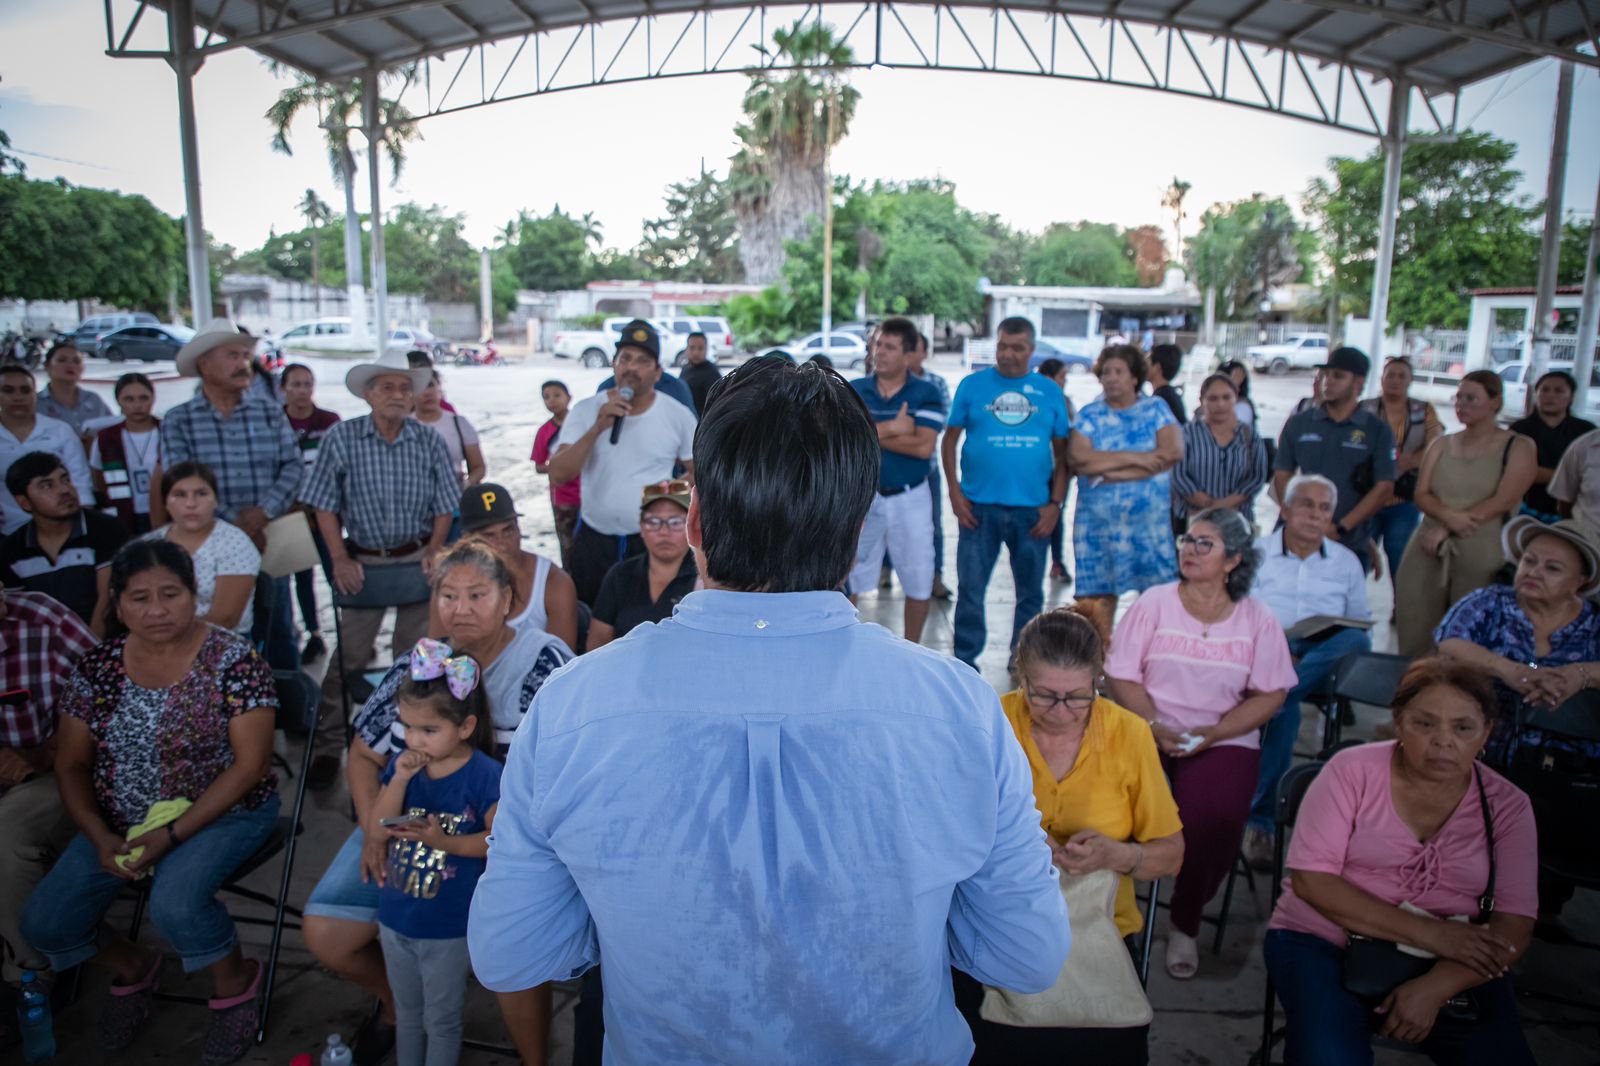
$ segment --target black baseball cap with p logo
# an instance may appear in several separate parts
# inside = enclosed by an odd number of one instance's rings
[[[521,516],[515,510],[513,498],[507,489],[498,484],[485,482],[465,488],[459,501],[460,521],[463,532],[469,532]]]

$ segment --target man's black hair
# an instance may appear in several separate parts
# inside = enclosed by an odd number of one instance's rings
[[[706,334],[702,331],[693,331],[687,334],[686,341],[697,337],[703,340],[707,339]]]
[[[13,362],[0,364],[0,376],[11,374],[26,377],[32,385],[35,381],[33,373],[21,363]]]
[[[877,489],[880,454],[876,431],[860,396],[838,373],[809,362],[800,365],[776,356],[748,361],[714,384],[695,434],[693,453],[706,575],[711,581],[730,590],[772,592],[819,591],[837,589],[852,568],[861,527]]]
[[[1152,347],[1149,353],[1149,363],[1160,368],[1166,380],[1170,382],[1176,378],[1179,372],[1183,355],[1182,349],[1177,344],[1157,344]]]
[[[570,389],[563,381],[552,379],[544,382],[540,387],[541,396],[545,389],[554,387],[559,389],[570,397],[572,395]]]
[[[1035,338],[1035,327],[1029,319],[1021,316],[1011,316],[1001,321],[997,327],[997,333],[1018,334],[1025,334],[1031,343]]]
[[[902,351],[907,354],[913,353],[917,347],[919,333],[910,319],[896,316],[886,319],[878,326],[877,331],[878,336],[888,335],[897,337],[900,341]]]
[[[21,456],[12,463],[6,472],[5,481],[7,490],[14,496],[26,496],[28,487],[33,480],[51,475],[58,469],[65,470],[65,465],[62,459],[54,453],[43,451],[32,451]]]

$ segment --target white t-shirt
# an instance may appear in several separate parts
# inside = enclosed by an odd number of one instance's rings
[[[106,475],[108,495],[114,500],[119,499],[119,487],[131,491],[135,514],[149,514],[149,490],[152,471],[159,457],[159,427],[140,433],[132,433],[124,428],[121,433],[126,466],[125,475],[116,470]],[[97,436],[92,443],[89,458],[90,469],[105,472]],[[120,482],[115,479],[119,476],[125,476],[126,481]]]
[[[217,578],[221,576],[249,576],[253,580],[260,570],[260,556],[249,536],[236,526],[218,518],[206,541],[192,554],[196,585],[196,616],[203,616],[211,610],[215,594]],[[248,638],[253,624],[253,589],[234,631]],[[148,537],[166,539],[172,527],[167,525],[151,532]]]
[[[464,445],[480,445],[479,437],[475,429],[465,417],[445,410],[439,419],[431,423],[419,421],[436,431],[444,441],[459,482],[464,485],[465,481],[465,466]]]
[[[603,534],[620,536],[638,533],[640,501],[643,487],[671,478],[675,462],[691,460],[696,421],[694,414],[685,406],[658,391],[646,412],[625,417],[617,444],[610,443],[610,429],[601,432],[581,470],[583,493],[580,515],[584,524]],[[607,396],[603,393],[582,400],[573,406],[556,440],[553,452],[579,440],[595,423]]]

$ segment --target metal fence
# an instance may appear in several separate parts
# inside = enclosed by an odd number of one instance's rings
[[[1292,335],[1308,333],[1327,333],[1326,323],[1317,324],[1298,322],[1260,324],[1251,320],[1247,322],[1219,323],[1216,328],[1215,350],[1217,363],[1237,360],[1248,364],[1246,353],[1248,348],[1263,344],[1280,344]]]

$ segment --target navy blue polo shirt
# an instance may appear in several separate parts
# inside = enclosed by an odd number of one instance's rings
[[[890,397],[880,395],[875,375],[853,380],[852,385],[862,398],[875,423],[889,421],[898,415],[902,404],[907,405],[908,411],[919,427],[925,426],[939,432],[945,428],[946,412],[937,387],[926,379],[919,379],[908,374],[904,386]],[[881,447],[880,490],[900,489],[922,483],[929,475],[929,460],[897,453]]]
[[[1387,421],[1377,415],[1358,407],[1346,421],[1335,422],[1321,405],[1291,416],[1281,434],[1275,465],[1275,470],[1317,474],[1328,477],[1339,490],[1334,518],[1337,522],[1352,510],[1375,483],[1396,480],[1395,441]],[[1370,519],[1347,537],[1347,545],[1364,545],[1368,538]]]
[[[94,510],[83,509],[74,521],[74,527],[55,558],[51,558],[38,542],[36,526],[32,520],[0,541],[0,582],[9,588],[20,588],[49,595],[75,612],[86,624],[90,624],[98,596],[98,571],[110,565],[115,554],[130,537],[121,523]]]

